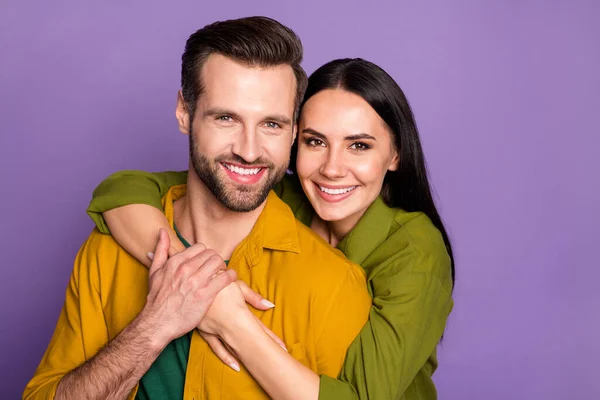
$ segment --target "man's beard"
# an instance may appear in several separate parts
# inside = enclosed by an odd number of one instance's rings
[[[231,211],[240,212],[248,212],[254,210],[264,202],[273,186],[282,180],[289,163],[289,158],[285,165],[276,166],[268,160],[261,158],[249,163],[235,154],[219,156],[212,160],[199,153],[193,132],[190,132],[189,137],[190,156],[194,170],[199,178],[221,204]],[[266,169],[266,179],[261,178],[261,182],[251,185],[237,184],[228,177],[219,164],[223,162],[240,164],[245,168],[252,168],[259,165]]]

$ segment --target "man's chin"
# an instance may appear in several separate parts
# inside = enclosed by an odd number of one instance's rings
[[[248,202],[246,201],[241,201],[230,199],[221,202],[223,205],[225,207],[231,211],[238,212],[250,212],[255,210],[261,205],[262,205],[266,199],[265,200],[259,201]]]
[[[229,210],[239,212],[249,212],[254,210],[263,204],[266,199],[271,188],[267,188],[263,186],[257,188],[255,184],[252,188],[245,186],[240,189],[238,184],[235,188],[230,188],[221,196],[217,196],[221,203]]]

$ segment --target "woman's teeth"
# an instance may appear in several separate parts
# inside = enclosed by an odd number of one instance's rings
[[[319,186],[320,190],[325,193],[332,195],[336,195],[343,194],[347,193],[355,189],[358,186],[353,186],[345,188],[340,188],[332,189],[321,186]]]

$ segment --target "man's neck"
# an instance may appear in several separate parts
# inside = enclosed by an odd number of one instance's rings
[[[187,181],[187,194],[174,203],[174,220],[181,235],[192,244],[197,243],[202,243],[219,254],[224,260],[229,260],[233,252],[243,239],[248,236],[265,206],[266,201],[255,210],[245,213],[232,211],[223,206],[191,169]]]

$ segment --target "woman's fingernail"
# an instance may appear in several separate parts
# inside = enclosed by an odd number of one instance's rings
[[[280,344],[280,345],[287,353],[288,351],[285,345],[281,343]]]
[[[148,251],[147,256],[150,260],[153,260],[154,258],[154,254],[153,252],[149,252]]]
[[[264,299],[259,302],[265,307],[272,308],[276,306],[271,302],[265,299]]]
[[[240,372],[240,368],[238,364],[233,362],[229,364],[230,367],[237,372]]]

